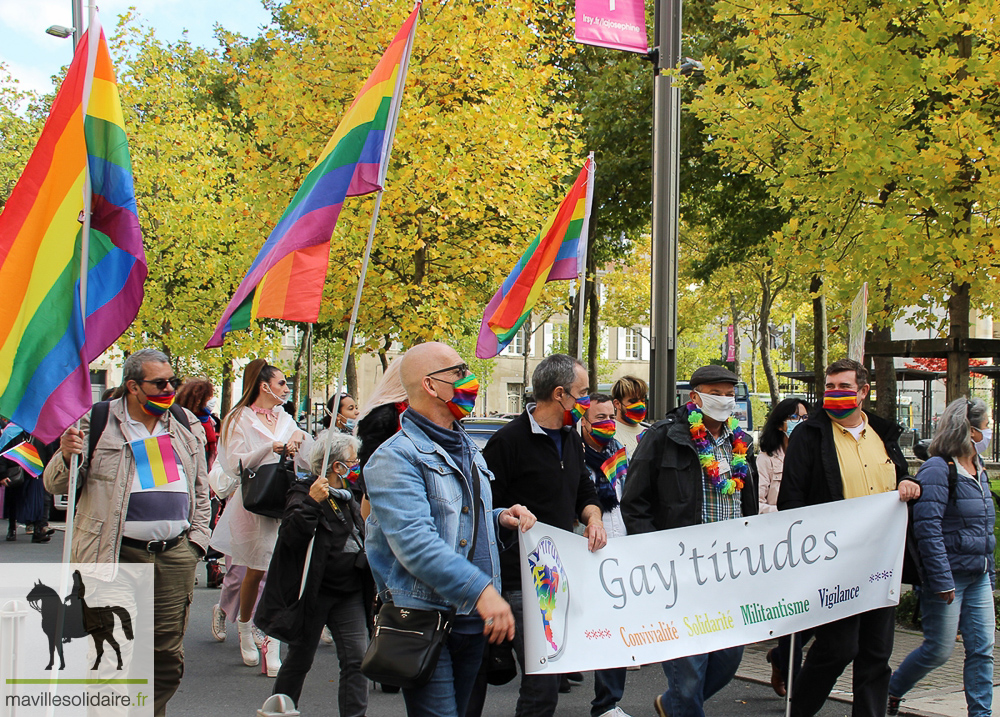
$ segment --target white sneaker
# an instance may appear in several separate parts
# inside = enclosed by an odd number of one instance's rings
[[[331,632],[328,627],[324,626],[323,630],[321,634],[321,640],[324,644],[329,645],[333,644],[333,637]]]
[[[265,671],[268,677],[276,677],[281,667],[280,650],[280,642],[271,638],[266,636],[262,649],[264,656],[264,665]]]
[[[623,711],[617,704],[614,708],[607,711],[598,717],[631,717]]]
[[[261,648],[266,637],[264,633],[254,624],[251,623],[252,627],[253,640],[258,649]]]
[[[219,604],[215,604],[213,607],[211,629],[213,635],[217,641],[224,642],[227,636],[226,629],[226,616],[222,611]]]

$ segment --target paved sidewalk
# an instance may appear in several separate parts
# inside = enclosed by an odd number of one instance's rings
[[[946,664],[931,673],[905,696],[899,713],[927,717],[943,715],[949,717],[966,717],[967,710],[963,688],[963,675],[964,649],[959,638],[954,651]],[[774,640],[747,646],[738,674],[739,678],[770,684],[771,667],[766,661],[766,652],[776,644]],[[895,636],[893,654],[889,664],[895,670],[906,656],[922,642],[922,633],[897,626]],[[830,698],[848,702],[852,700],[852,670],[849,666],[836,685]],[[1000,707],[995,689],[993,705],[995,714]],[[994,675],[994,684],[998,686],[1000,682]],[[996,662],[998,653],[995,645],[994,656]]]

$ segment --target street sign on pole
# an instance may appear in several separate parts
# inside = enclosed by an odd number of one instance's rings
[[[648,50],[645,21],[644,0],[576,0],[575,21],[575,38],[577,42],[598,46],[646,54]]]

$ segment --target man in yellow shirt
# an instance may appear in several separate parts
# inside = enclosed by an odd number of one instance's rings
[[[903,428],[859,408],[869,393],[868,372],[858,361],[842,359],[828,366],[822,408],[816,411],[793,433],[787,449],[777,507],[782,510],[898,490],[901,502],[919,497],[920,486],[909,478],[907,465],[897,442]],[[815,630],[815,641],[795,679],[791,708],[792,717],[810,717],[818,712],[844,669],[853,662],[853,716],[883,717],[886,710],[894,629],[894,607],[873,610],[820,626]]]

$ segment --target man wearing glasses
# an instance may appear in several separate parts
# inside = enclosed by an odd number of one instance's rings
[[[575,426],[590,405],[587,370],[577,359],[564,354],[556,354],[543,359],[532,373],[532,386],[535,400],[525,411],[494,434],[484,450],[485,461],[496,478],[493,482],[493,503],[499,506],[522,504],[534,513],[538,520],[571,532],[577,520],[583,526],[589,549],[595,552],[606,545],[607,537],[595,486],[585,461],[582,439]],[[501,555],[503,593],[511,605],[517,625],[513,643],[522,675],[515,715],[519,717],[540,717],[554,715],[558,700],[561,675],[529,675],[524,672],[523,605],[519,553],[512,550]],[[482,694],[477,694],[476,704],[482,701]],[[481,682],[478,688],[480,692],[485,689]]]
[[[154,714],[164,715],[167,702],[178,688],[183,670],[183,636],[193,591],[195,568],[208,545],[210,505],[204,447],[206,438],[201,424],[192,413],[173,404],[178,381],[164,353],[145,348],[130,355],[123,366],[124,397],[94,407],[80,422],[80,429],[69,427],[60,440],[60,449],[48,464],[44,474],[45,489],[57,495],[68,491],[70,456],[80,455],[79,488],[71,561],[85,563],[152,563],[154,570]],[[141,441],[168,433],[179,478],[158,486],[137,475],[134,453]]]

